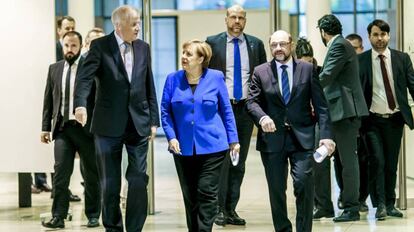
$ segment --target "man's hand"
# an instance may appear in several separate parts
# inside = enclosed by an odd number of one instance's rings
[[[151,126],[151,135],[149,136],[149,140],[153,140],[154,139],[156,135],[157,127],[155,126]]]
[[[261,127],[264,132],[274,132],[276,131],[276,127],[273,120],[268,116],[264,116],[261,121],[260,123]]]
[[[240,149],[240,144],[238,143],[231,143],[230,146],[230,151],[234,153],[239,153]]]
[[[50,132],[41,132],[40,138],[42,143],[49,144],[47,143],[51,142]]]
[[[335,150],[336,146],[335,142],[331,139],[321,139],[319,143],[319,146],[325,145],[328,149],[329,154],[327,155],[331,156]]]
[[[169,150],[176,154],[177,154],[181,155],[181,151],[178,140],[174,138],[175,139],[171,139],[169,142]]]
[[[76,121],[80,123],[83,126],[85,126],[87,121],[87,111],[85,107],[77,107],[75,110],[75,115]]]

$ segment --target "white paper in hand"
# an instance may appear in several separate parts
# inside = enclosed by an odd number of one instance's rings
[[[329,152],[328,148],[324,145],[321,145],[314,153],[313,155],[314,159],[317,163],[320,163],[328,156]]]
[[[230,151],[230,155],[231,161],[233,166],[237,166],[239,161],[239,153],[237,152]]]

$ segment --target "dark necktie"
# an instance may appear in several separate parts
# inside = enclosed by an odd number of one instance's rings
[[[64,109],[64,113],[63,118],[64,122],[67,122],[69,119],[69,111],[70,93],[70,88],[71,70],[71,64],[70,64],[68,69],[65,81],[65,94]]]
[[[282,73],[281,77],[282,83],[282,92],[285,105],[287,105],[289,101],[290,95],[290,91],[288,75],[287,70],[286,70],[288,66],[286,65],[282,65],[280,66],[282,69]]]
[[[380,55],[377,56],[380,58],[381,74],[382,72],[383,81],[385,89],[388,106],[391,110],[394,110],[396,107],[396,105],[392,91],[386,67],[385,62],[384,60],[385,56],[380,54]]]
[[[234,86],[233,93],[235,100],[239,101],[242,97],[242,89],[241,70],[241,61],[239,45],[238,43],[239,39],[237,38],[233,38],[234,48],[234,71],[233,75],[234,79]]]

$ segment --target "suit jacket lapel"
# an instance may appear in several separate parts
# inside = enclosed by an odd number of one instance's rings
[[[397,84],[399,74],[398,73],[398,65],[399,61],[398,58],[393,50],[390,49],[391,57],[392,74],[393,78],[394,84],[395,95],[397,96],[398,84],[398,82]]]
[[[115,64],[119,70],[120,70],[123,75],[128,81],[129,82],[127,73],[123,62],[122,58],[117,41],[114,34],[116,32],[112,32],[111,36],[110,37],[110,48],[112,55],[114,59]]]
[[[136,70],[138,66],[141,62],[141,59],[143,59],[142,52],[141,55],[138,55],[139,48],[138,47],[138,43],[132,42],[133,54],[133,59],[134,59],[132,72],[131,77],[131,85],[135,79],[134,77],[135,77]]]
[[[223,63],[222,61],[221,67],[222,65],[221,70],[224,70],[224,75],[226,75],[226,59],[227,41],[227,36],[226,32],[223,32],[220,36],[220,40],[219,44],[222,44],[222,49],[219,49],[219,57],[222,57]]]
[[[254,73],[253,72],[254,67],[253,66],[253,52],[252,50],[254,49],[255,45],[253,41],[249,41],[248,37],[244,33],[245,40],[246,38],[247,52],[248,50],[249,66],[250,74]],[[252,75],[248,76],[251,77],[251,76]],[[250,81],[250,78],[249,79]]]
[[[372,64],[373,60],[372,59],[372,50],[368,50],[370,51],[367,53],[369,59],[363,59],[366,60],[366,64],[365,65],[367,66],[363,67],[367,69],[367,73],[368,77],[367,75],[368,80],[367,80],[371,90],[372,92],[373,81]]]
[[[296,92],[297,86],[298,86],[300,82],[300,78],[302,70],[302,65],[298,64],[296,60],[294,58],[293,60],[293,74],[292,87],[290,99],[288,103],[292,102],[291,101],[294,97]]]
[[[283,102],[283,98],[280,91],[278,80],[278,76],[276,64],[274,60],[272,60],[269,65],[270,66],[268,69],[268,76],[274,78],[271,78],[271,83],[277,96],[278,97],[274,99],[276,100],[277,98],[281,104],[285,104]]]

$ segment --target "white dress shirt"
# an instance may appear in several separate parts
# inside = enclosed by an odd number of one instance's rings
[[[387,71],[388,77],[393,95],[395,101],[396,107],[393,111],[388,107],[388,103],[381,70],[380,59],[377,55],[381,55],[372,48],[372,81],[373,81],[372,85],[373,89],[372,102],[370,109],[371,112],[381,114],[391,114],[399,111],[399,107],[395,93],[393,72],[392,71],[391,51],[387,48],[382,55],[384,55],[384,60]]]
[[[64,114],[64,109],[66,82],[66,76],[69,69],[69,67],[71,68],[70,83],[70,88],[69,97],[70,95],[69,104],[69,120],[75,120],[75,116],[73,113],[73,104],[74,94],[73,96],[74,90],[75,79],[76,77],[79,60],[81,56],[79,56],[79,57],[72,65],[72,66],[69,66],[69,62],[65,61],[64,66],[64,68],[62,76],[62,86],[61,90],[62,90],[61,94],[62,98],[61,104],[61,108],[60,108],[62,117]]]

